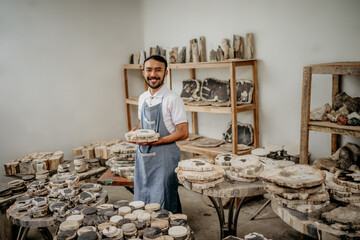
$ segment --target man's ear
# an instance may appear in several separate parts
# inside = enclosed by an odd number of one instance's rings
[[[144,76],[145,79],[145,74],[143,69],[142,71],[142,75]]]
[[[165,78],[168,74],[168,70],[166,69],[164,76]]]

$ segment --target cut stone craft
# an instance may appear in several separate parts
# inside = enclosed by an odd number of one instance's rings
[[[238,80],[236,83],[237,102],[240,103],[248,104],[252,103],[253,89],[253,82],[250,80]]]
[[[152,142],[157,141],[160,136],[160,134],[151,129],[138,129],[134,131],[131,131],[125,134],[125,138],[130,142]]]
[[[200,100],[201,98],[200,94],[201,86],[201,81],[199,80],[193,79],[195,80],[190,79],[188,80],[183,80],[183,88],[180,97],[182,97],[184,99],[189,99]]]
[[[222,140],[213,139],[209,138],[201,138],[199,139],[194,141],[193,145],[197,146],[198,147],[202,147],[206,148],[217,147],[224,143]]]
[[[219,80],[212,78],[206,78],[203,82],[203,84],[201,88],[201,98],[206,101],[213,101],[224,102],[229,101],[230,97],[230,86],[229,81]]]
[[[253,126],[252,128],[251,124],[245,124],[238,122],[237,121],[238,133],[238,144],[242,144],[249,145],[253,144],[254,140],[254,135]],[[223,140],[230,143],[232,142],[232,122],[229,122],[227,126],[225,131],[223,133]]]

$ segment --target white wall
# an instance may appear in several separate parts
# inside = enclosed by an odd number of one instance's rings
[[[50,0],[0,0],[0,147],[0,162],[4,163],[32,152],[61,150],[65,152],[65,159],[70,159],[72,148],[97,140],[116,138],[122,138],[127,129],[126,123],[121,65],[127,63],[129,54],[143,46],[143,35],[141,9],[141,1],[129,0],[109,0],[105,1],[87,0],[64,0],[58,1]]]
[[[145,48],[158,45],[168,50],[175,46],[186,46],[189,50],[189,39],[206,36],[207,51],[209,55],[210,49],[216,49],[223,37],[232,40],[233,34],[245,36],[247,32],[253,32],[255,36],[256,57],[259,61],[258,71],[259,75],[260,133],[260,142],[261,146],[271,143],[284,145],[292,143],[299,144],[300,140],[300,119],[302,80],[302,68],[307,65],[324,62],[341,61],[359,61],[360,53],[359,41],[360,37],[360,1],[354,0],[339,1],[335,0],[304,0],[300,1],[290,0],[258,0],[254,1],[240,0],[201,0],[195,1],[153,0],[143,2]],[[230,120],[230,116],[211,114],[199,114],[199,122],[200,134],[211,137],[221,138],[221,134]],[[322,133],[310,133],[310,150],[315,157],[330,155],[330,135]],[[312,109],[331,101],[331,81],[314,81]],[[359,95],[360,83],[359,76],[346,85],[349,94],[354,97]],[[216,71],[201,71],[196,77],[201,80],[206,77],[222,75],[222,79],[229,79],[228,70],[220,73]],[[179,71],[173,78],[180,82],[190,75],[186,72]],[[245,122],[252,122],[250,114],[239,114],[239,120]],[[239,78],[247,77],[250,73],[246,70]],[[180,93],[181,83],[174,89]],[[325,78],[331,79],[330,75]]]

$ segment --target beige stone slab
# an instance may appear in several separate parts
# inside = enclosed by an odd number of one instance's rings
[[[319,185],[325,182],[325,173],[322,171],[314,167],[307,165],[303,165],[298,164],[289,166],[282,168],[278,168],[262,172],[259,176],[264,179],[270,182],[273,182],[279,185],[287,187],[296,188],[311,187]]]

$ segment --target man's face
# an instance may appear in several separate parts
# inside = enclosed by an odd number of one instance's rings
[[[165,64],[154,59],[149,59],[151,60],[146,61],[144,66],[143,75],[148,86],[153,89],[157,89],[162,86],[164,82],[164,78],[165,78],[167,74],[167,70],[165,68]]]

